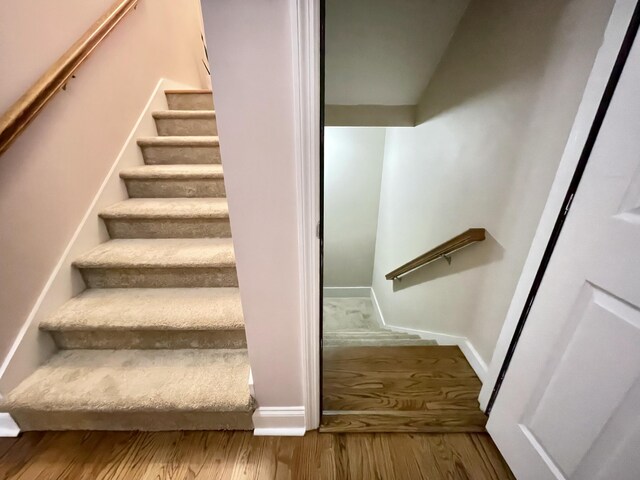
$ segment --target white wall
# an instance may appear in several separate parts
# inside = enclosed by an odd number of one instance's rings
[[[325,127],[324,150],[324,252],[323,260],[324,270],[324,287],[344,287],[371,286],[373,270],[383,156],[384,152],[385,128],[349,127]]]
[[[404,0],[400,2],[385,0],[326,0],[326,80],[325,103],[347,105],[415,105],[434,71],[452,36],[469,0]]]
[[[244,0],[203,0],[202,6],[211,66],[225,179],[250,358],[257,401],[261,407],[290,407],[303,405],[302,346],[300,323],[300,294],[297,219],[296,170],[294,136],[294,97],[290,1],[286,0]]]
[[[373,286],[385,317],[392,325],[467,336],[487,363],[491,355],[564,147],[614,0],[472,0],[449,46],[420,103],[418,127],[412,129],[388,128],[382,183]],[[470,227],[486,227],[488,234],[486,241],[454,254],[452,266],[442,260],[406,276],[399,284],[383,279],[386,272]]]

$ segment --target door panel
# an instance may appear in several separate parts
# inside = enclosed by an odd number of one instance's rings
[[[489,431],[517,477],[523,479],[571,478],[580,479],[640,479],[640,47],[637,40],[632,49],[563,229],[487,425]]]

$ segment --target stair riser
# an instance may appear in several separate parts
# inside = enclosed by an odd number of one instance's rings
[[[362,340],[355,339],[351,340],[324,340],[323,345],[327,347],[332,346],[373,346],[371,347],[380,346],[414,346],[435,345],[435,342],[428,340],[404,340],[400,339],[378,340]]]
[[[140,146],[145,163],[149,165],[172,164],[221,164],[221,159],[219,146],[208,146],[204,147],[194,146]]]
[[[50,331],[57,346],[62,349],[207,349],[212,348],[229,349],[246,348],[246,339],[244,330],[203,330],[191,331],[161,330],[103,330],[77,331]]]
[[[226,238],[231,237],[231,233],[229,219],[217,219],[206,218],[202,219],[104,219],[110,238],[117,239],[172,238]]]
[[[170,110],[212,110],[214,107],[213,95],[211,93],[207,93],[199,94],[201,93],[178,94],[167,93],[166,95],[168,106]]]
[[[125,181],[129,197],[134,198],[222,198],[226,197],[226,193],[223,178],[218,179],[178,180],[135,180],[129,179]]]
[[[213,118],[183,119],[173,118],[155,118],[157,132],[159,136],[218,136],[217,123],[215,117]]]
[[[48,411],[15,409],[10,412],[22,431],[71,430],[140,431],[216,430],[253,430],[252,412],[181,411],[172,410],[140,411]]]
[[[195,287],[238,287],[238,281],[235,267],[202,267],[196,268],[180,267],[178,268],[79,268],[83,278],[88,288],[172,288]]]

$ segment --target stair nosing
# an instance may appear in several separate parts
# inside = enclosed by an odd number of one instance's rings
[[[128,269],[185,268],[195,269],[202,268],[235,268],[236,264],[231,239],[207,239],[212,244],[217,243],[221,244],[223,249],[228,249],[229,243],[231,247],[231,258],[226,258],[229,252],[222,252],[223,259],[212,261],[208,260],[199,262],[187,261],[175,261],[175,259],[163,257],[163,263],[152,261],[139,261],[138,255],[132,256],[123,261],[122,257],[127,257],[126,253],[118,259],[114,259],[100,260],[92,258],[96,251],[104,250],[108,248],[116,249],[121,248],[121,245],[147,242],[146,249],[153,248],[154,244],[161,247],[163,244],[178,243],[169,241],[178,239],[113,239],[95,247],[78,258],[71,263],[75,268],[84,269],[108,269],[119,268]],[[181,243],[187,243],[205,239],[179,239]]]
[[[97,350],[91,349],[61,350],[55,354],[32,374],[43,376],[51,368],[66,368],[69,372],[74,370],[81,372],[88,365],[66,364],[72,359],[86,360],[90,364],[107,361],[115,357],[115,364],[100,363],[100,368],[111,369],[116,373],[128,367],[122,363],[122,359],[140,357],[144,362],[131,368],[146,371],[154,358],[163,358],[165,363],[173,358],[178,359],[184,358],[187,351],[193,351],[194,358],[200,357],[202,363],[194,367],[202,372],[209,368],[206,364],[206,359],[221,359],[224,363],[216,366],[216,371],[222,372],[227,368],[231,368],[234,376],[228,378],[227,384],[235,389],[229,395],[224,393],[214,398],[201,396],[201,389],[190,403],[174,391],[171,396],[161,395],[160,389],[165,392],[162,385],[152,383],[147,386],[132,388],[125,379],[115,378],[114,383],[129,387],[127,392],[113,395],[108,402],[101,402],[94,389],[89,389],[76,396],[69,393],[72,389],[64,382],[55,384],[54,388],[58,389],[59,396],[34,396],[41,382],[35,382],[39,377],[32,379],[28,378],[8,394],[5,403],[9,410],[30,411],[118,412],[123,411],[141,412],[148,411],[188,411],[239,412],[249,411],[255,406],[247,384],[240,372],[248,367],[247,349],[155,349]],[[225,354],[231,354],[232,365],[226,366]],[[148,395],[140,395],[141,391]]]
[[[176,165],[147,165],[120,170],[120,178],[127,180],[157,181],[176,180],[189,180],[212,179],[224,179],[224,174],[220,164],[180,164]],[[211,172],[170,172],[171,168],[154,168],[157,167],[177,167],[173,170],[189,170],[184,167],[217,167],[219,168],[210,168]],[[158,173],[158,171],[162,172],[164,169],[165,173]],[[194,170],[206,170],[204,168]]]
[[[152,117],[157,120],[210,120],[216,118],[215,110],[211,109],[212,110],[161,110],[152,112]]]
[[[219,146],[219,136],[153,136],[151,137],[141,137],[137,139],[137,144],[142,147],[212,147]]]
[[[88,289],[67,301],[52,314],[40,322],[39,328],[48,331],[92,331],[106,329],[110,330],[161,331],[233,331],[244,330],[244,320],[238,287],[210,287],[208,288],[146,288]],[[144,309],[144,314],[136,313]]]
[[[167,89],[169,90],[164,90],[165,95],[168,94],[212,94],[212,90],[210,89]]]

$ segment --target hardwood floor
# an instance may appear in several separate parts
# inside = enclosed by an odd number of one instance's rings
[[[112,432],[28,432],[16,439],[0,439],[0,479],[40,480],[71,479],[103,480],[110,479],[220,479],[292,479],[296,480],[317,479],[446,479],[501,480],[514,478],[487,434],[322,434],[312,431],[303,437],[254,437],[252,432],[164,432],[160,433]]]
[[[457,346],[401,346],[397,347],[324,347],[323,352],[323,411],[321,431],[326,432],[483,432],[487,417],[479,408],[477,399],[481,388],[481,382]]]

